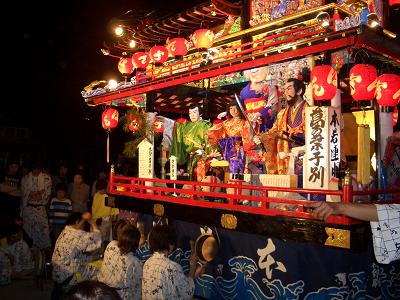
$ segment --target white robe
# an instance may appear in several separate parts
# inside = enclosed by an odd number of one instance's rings
[[[108,245],[105,251],[101,269],[98,275],[98,280],[107,284],[112,287],[116,288],[122,299],[141,300],[142,270],[142,265],[138,258],[131,253],[121,255],[117,241],[111,241]]]
[[[378,262],[384,264],[388,264],[393,261],[400,259],[400,204],[376,204],[377,211],[378,215],[378,222],[370,222],[372,231],[373,240],[375,256]]]
[[[21,185],[22,195],[22,214],[24,222],[23,228],[32,239],[34,245],[40,248],[47,248],[51,246],[48,221],[46,210],[46,206],[49,200],[51,192],[51,177],[45,173],[41,173],[37,176],[34,176],[31,172],[23,177]],[[37,191],[41,191],[41,199],[30,199],[29,194]]]
[[[87,232],[82,230],[76,229],[71,226],[66,226],[57,240],[56,243],[52,258],[53,271],[52,276],[57,283],[61,283],[69,277],[72,276],[72,277],[68,285],[72,285],[77,282],[76,273],[79,272],[83,280],[92,280],[96,277],[98,270],[95,268],[87,265],[86,263],[90,261],[91,257],[83,252],[90,252],[99,249],[101,246],[101,234],[99,230],[92,232]]]

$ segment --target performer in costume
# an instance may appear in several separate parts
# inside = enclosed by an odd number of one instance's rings
[[[251,146],[249,132],[249,127],[236,101],[231,101],[228,107],[227,115],[229,119],[221,123],[215,125],[207,131],[208,142],[210,146],[219,146],[222,151],[222,155],[223,159],[229,161],[229,165],[230,173],[235,174],[243,174],[244,170],[244,153],[243,148],[246,149]]]
[[[259,117],[261,121],[259,131],[264,132],[272,127],[278,113],[281,107],[278,97],[278,90],[270,78],[268,80],[268,67],[262,67],[244,71],[244,77],[248,78],[251,81],[240,91],[240,96],[242,100],[242,104],[250,120],[255,122]]]
[[[248,84],[242,89],[240,95],[245,112],[253,128],[254,129],[249,132],[257,135],[263,133],[272,127],[281,106],[280,105],[278,90],[268,73],[268,67],[265,66],[244,71],[244,76],[250,80]],[[258,146],[253,144],[250,149],[246,149],[246,166],[245,171],[246,173],[255,174],[265,173],[265,164],[263,159],[263,150]]]
[[[205,136],[208,130],[211,126],[210,122],[202,119],[202,112],[198,104],[192,104],[189,108],[189,115],[190,121],[184,124],[176,123],[174,132],[173,133],[172,145],[170,154],[176,156],[178,165],[182,165],[187,164],[187,171],[191,176],[198,161],[207,150],[207,141]],[[197,180],[201,180],[203,178],[197,178]]]
[[[292,147],[304,145],[304,123],[305,117],[304,115],[307,104],[303,97],[305,90],[305,86],[303,82],[294,78],[289,78],[286,84],[284,92],[288,106],[279,112],[276,120],[272,128],[267,132],[261,135],[261,141],[265,146],[266,150],[266,164],[269,174],[288,174],[289,156],[281,159],[280,152],[289,153]]]

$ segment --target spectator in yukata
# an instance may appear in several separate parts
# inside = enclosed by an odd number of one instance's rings
[[[137,228],[131,225],[125,225],[122,229],[118,236],[118,241],[111,241],[108,245],[105,251],[101,269],[98,276],[98,280],[116,288],[122,299],[130,300],[141,299],[142,271],[142,265],[139,259],[134,254],[139,245],[141,234]]]
[[[91,280],[96,278],[98,271],[96,267],[88,264],[93,258],[90,253],[101,248],[101,234],[95,222],[92,218],[90,213],[87,212],[83,214],[77,213],[72,213],[68,218],[65,229],[62,232],[56,242],[52,258],[53,271],[52,276],[56,284],[53,295],[60,295],[68,287],[76,284],[78,280],[77,272],[83,280]],[[84,231],[85,223],[90,223],[90,232]]]
[[[42,166],[39,162],[32,166],[32,171],[23,177],[21,186],[22,192],[22,212],[24,229],[29,236],[33,239],[34,246],[42,249],[49,248],[51,245],[48,222],[46,207],[48,203],[51,192],[51,179],[49,175],[45,174],[42,170]]]
[[[192,299],[194,292],[194,279],[201,275],[204,269],[204,265],[197,267],[197,258],[193,252],[189,262],[190,267],[189,274],[185,276],[181,265],[169,259],[168,256],[173,250],[175,243],[175,232],[167,225],[156,225],[151,231],[149,237],[149,246],[153,254],[144,264],[143,269],[142,292],[142,299]]]

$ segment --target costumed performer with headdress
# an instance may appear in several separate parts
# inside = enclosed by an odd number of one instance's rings
[[[193,171],[197,163],[207,149],[207,141],[206,136],[207,130],[211,127],[211,123],[207,120],[202,120],[202,111],[198,104],[192,104],[189,108],[189,114],[190,122],[186,122],[185,124],[177,123],[173,133],[172,144],[170,154],[177,157],[177,164],[182,165],[187,164],[187,172],[192,176]],[[199,181],[203,178],[196,178]]]
[[[215,125],[209,129],[207,133],[209,146],[218,146],[221,150],[223,159],[229,162],[229,169],[231,174],[244,174],[244,162],[245,164],[244,150],[250,146],[249,126],[236,101],[231,101],[228,106],[227,115],[228,119],[221,123]]]

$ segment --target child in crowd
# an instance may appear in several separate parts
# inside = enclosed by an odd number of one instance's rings
[[[12,224],[8,227],[6,239],[7,244],[0,248],[0,284],[6,284],[11,282],[11,279],[29,279],[33,278],[34,272],[34,264],[31,251],[27,244],[22,238],[22,228],[16,224]]]
[[[106,171],[102,170],[100,171],[99,171],[96,177],[96,179],[93,183],[91,189],[91,197],[95,197],[94,196],[98,190],[97,191],[96,185],[98,181],[99,180],[103,179],[106,180],[107,184],[107,188],[106,189],[108,193],[109,189],[109,182],[107,178],[107,174]]]
[[[51,235],[53,245],[64,228],[67,220],[69,216],[72,212],[72,204],[70,199],[66,198],[67,188],[66,183],[58,183],[55,188],[56,192],[56,196],[51,201],[48,213]]]
[[[68,196],[72,203],[72,212],[80,212],[82,213],[87,211],[90,194],[90,187],[84,181],[83,175],[81,170],[74,171],[73,182],[68,185]]]
[[[110,237],[112,224],[112,218],[118,215],[119,211],[118,209],[109,207],[105,205],[105,199],[108,195],[107,194],[107,181],[104,179],[99,179],[96,184],[97,191],[93,198],[92,211],[93,218],[99,226],[99,228],[102,234],[102,240],[105,245],[110,241]]]

